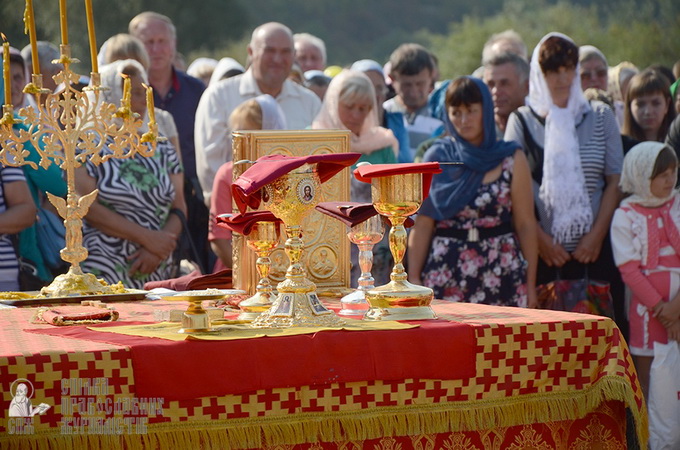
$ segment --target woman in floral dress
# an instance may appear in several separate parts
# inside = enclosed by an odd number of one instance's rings
[[[496,140],[492,98],[487,87],[481,80],[470,77],[461,77],[452,82],[446,92],[447,126],[450,136],[437,141],[426,153],[424,160],[442,162],[443,173],[434,176],[429,197],[424,201],[409,237],[408,255],[409,281],[433,288],[436,299],[513,306],[536,306],[535,279],[537,256],[536,224],[528,163],[523,152],[517,143]],[[449,162],[463,162],[456,165]]]
[[[141,288],[145,282],[171,278],[173,264],[172,255],[182,228],[179,216],[186,214],[183,192],[183,176],[181,163],[176,150],[168,141],[158,142],[154,155],[149,157],[138,155],[128,159],[112,158],[98,166],[89,161],[76,171],[76,189],[80,195],[85,195],[96,189],[100,190],[86,217],[83,230],[83,243],[89,254],[82,266],[84,271],[95,274],[111,284],[120,281],[128,288]],[[102,67],[102,85],[114,91],[113,98],[121,98],[123,79],[120,74],[124,73],[131,78],[131,109],[144,119],[140,133],[146,131],[146,93],[141,83],[146,82],[146,75],[141,65],[133,60],[122,60]],[[101,157],[112,152],[106,144],[100,152]]]

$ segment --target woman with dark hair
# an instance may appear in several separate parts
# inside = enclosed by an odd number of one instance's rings
[[[531,63],[530,92],[526,106],[521,107],[510,116],[505,137],[520,142],[527,153],[534,186],[534,196],[541,225],[538,232],[539,250],[538,283],[547,283],[558,278],[571,279],[583,278],[586,274],[592,278],[608,280],[612,285],[612,292],[619,307],[623,307],[623,286],[613,262],[608,235],[609,225],[620,198],[618,187],[623,158],[622,143],[615,117],[611,109],[602,102],[585,100],[579,76],[579,49],[570,38],[560,33],[550,33],[543,38],[534,50]]]
[[[515,306],[536,306],[535,273],[537,260],[536,221],[534,216],[529,167],[524,153],[516,142],[497,141],[493,102],[489,90],[480,79],[462,76],[451,83],[446,91],[447,125],[450,136],[436,141],[424,156],[424,161],[439,161],[444,172],[434,176],[429,196],[423,203],[409,237],[408,253],[409,277],[411,282],[433,288],[436,298],[453,301]]]
[[[652,69],[647,69],[632,77],[628,86],[625,105],[622,133],[639,142],[646,141],[664,142],[670,126],[676,116],[668,79],[661,73]]]

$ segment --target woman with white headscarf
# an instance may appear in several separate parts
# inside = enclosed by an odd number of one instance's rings
[[[623,302],[622,285],[614,267],[608,235],[611,219],[620,199],[618,187],[623,157],[622,144],[614,114],[608,106],[598,101],[588,102],[582,92],[579,74],[579,49],[570,38],[560,33],[550,33],[541,40],[533,52],[530,76],[530,92],[525,105],[510,115],[504,139],[520,142],[527,154],[532,174],[536,207],[541,226],[539,230],[539,262],[537,283],[546,283],[560,277],[564,279],[584,278],[586,269],[590,277],[610,281],[615,303],[621,308]]]
[[[224,79],[230,78],[237,75],[244,73],[245,69],[239,62],[232,58],[228,57],[224,57],[217,62],[209,80],[209,85],[215,84]]]
[[[222,165],[216,173],[213,183],[213,188],[210,200],[210,214],[208,239],[212,249],[218,257],[213,271],[216,272],[231,267],[232,259],[231,231],[225,228],[214,226],[216,216],[218,215],[232,212],[232,204],[231,187],[233,179],[233,162],[229,161]],[[229,119],[229,125],[231,130],[282,130],[287,128],[284,113],[274,98],[266,93],[246,101],[234,109]]]
[[[657,142],[647,141],[634,146],[625,157],[620,187],[624,192],[630,194],[616,211],[611,226],[611,237],[615,260],[625,282],[633,294],[629,309],[630,331],[629,345],[645,397],[648,391],[650,369],[654,355],[654,342],[667,343],[669,339],[680,340],[680,297],[679,293],[680,279],[680,197],[675,189],[678,161],[674,151],[669,146]]]
[[[362,72],[351,70],[345,70],[332,79],[327,91],[320,111],[312,123],[312,129],[343,129],[351,131],[350,140],[350,151],[363,154],[356,164],[367,162],[373,164],[396,163],[396,156],[399,150],[398,143],[392,131],[378,125],[378,113],[374,88],[369,78]],[[371,201],[369,184],[356,181],[352,177],[352,201],[367,202]]]
[[[399,150],[399,144],[391,130],[379,126],[375,89],[371,81],[365,73],[354,70],[344,70],[333,78],[325,95],[320,112],[312,123],[312,129],[344,129],[350,131],[350,151],[362,154],[356,164],[367,162],[373,164],[381,164],[396,163]],[[385,239],[373,248],[374,256],[372,273],[377,286],[388,282],[392,266],[392,257]],[[371,202],[371,185],[357,180],[351,176],[351,200],[358,202]],[[352,246],[352,280],[358,279],[359,272],[357,246]]]
[[[83,231],[83,244],[88,250],[88,257],[82,264],[84,270],[102,277],[109,283],[121,281],[127,288],[141,288],[145,282],[168,279],[173,276],[173,252],[182,229],[181,218],[187,213],[183,192],[183,176],[181,164],[176,151],[167,141],[158,141],[154,155],[147,157],[137,155],[127,159],[112,158],[102,164],[96,165],[89,161],[76,170],[76,189],[81,196],[98,189],[97,201],[93,203],[86,216]],[[131,110],[142,118],[142,124],[138,131],[143,134],[148,128],[148,118],[146,108],[146,90],[141,83],[147,83],[146,74],[141,64],[134,60],[123,60],[104,66],[101,70],[104,99],[119,107],[122,96],[123,73],[131,79]],[[112,153],[107,144],[100,151],[101,156]]]

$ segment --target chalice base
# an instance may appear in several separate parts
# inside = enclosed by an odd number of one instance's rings
[[[242,312],[238,315],[238,320],[243,321],[253,321],[262,313],[268,310],[272,305],[272,301],[273,295],[270,293],[259,292],[251,297],[239,303],[239,307]]]
[[[341,300],[342,309],[338,313],[339,315],[354,316],[363,316],[367,311],[369,307],[364,290],[358,289],[343,297]]]
[[[433,293],[432,289],[412,284],[407,281],[393,280],[385,285],[367,291],[366,298],[370,306],[364,317],[365,320],[415,320],[436,319],[436,315],[430,306],[433,297]]]
[[[186,334],[191,333],[201,333],[214,331],[211,327],[210,319],[207,313],[203,308],[200,300],[195,301],[191,301],[188,309],[183,313],[181,322],[182,328],[177,332]]]
[[[278,328],[301,327],[335,327],[340,328],[346,323],[332,311],[327,309],[320,301],[315,290],[309,290],[293,292],[285,292],[285,281],[279,284],[278,295],[270,309],[260,314],[250,325],[254,328]]]

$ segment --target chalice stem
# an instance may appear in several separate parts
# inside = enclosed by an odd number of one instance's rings
[[[359,289],[366,290],[374,287],[374,279],[372,276],[371,271],[373,263],[373,245],[359,245],[359,255],[358,259],[361,270],[361,274],[358,280]]]
[[[258,252],[258,257],[256,261],[256,267],[258,274],[260,278],[257,287],[257,292],[264,293],[270,293],[272,289],[271,283],[269,279],[269,275],[271,263],[269,256],[270,250],[263,251]]]
[[[302,233],[302,229],[300,225],[286,225],[286,229],[287,239],[285,243],[285,252],[289,258],[290,264],[286,274],[286,278],[297,278],[306,276],[305,270],[300,262],[304,244],[301,238]]]
[[[402,261],[406,251],[407,235],[404,223],[407,217],[393,216],[390,218],[392,225],[389,234],[389,244],[391,252],[395,262],[393,269],[390,275],[390,279],[394,281],[402,281],[407,279],[407,275],[403,266]]]

